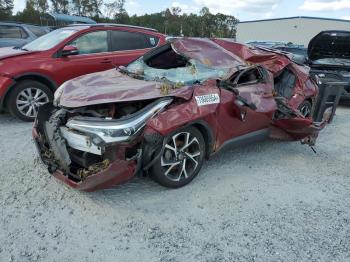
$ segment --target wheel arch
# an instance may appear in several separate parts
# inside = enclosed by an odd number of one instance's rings
[[[143,160],[141,165],[143,166],[143,170],[148,170],[155,162],[160,156],[162,152],[156,153],[163,145],[163,140],[166,136],[161,135],[158,131],[154,129],[157,132],[147,136],[143,144]],[[196,120],[185,125],[178,127],[176,130],[183,128],[190,127],[195,127],[202,134],[205,141],[205,145],[206,153],[205,158],[208,159],[212,155],[214,151],[214,147],[215,139],[213,130],[207,122],[203,120]],[[166,134],[169,135],[173,132]]]
[[[20,82],[27,80],[32,80],[37,81],[45,85],[54,93],[58,86],[56,82],[49,77],[39,73],[27,73],[15,77],[13,78],[14,82],[7,90],[1,102],[0,103],[0,108],[7,108],[7,102],[8,98],[14,87],[15,86]]]
[[[196,128],[200,131],[203,136],[203,137],[206,142],[205,144],[206,148],[206,158],[208,159],[213,152],[214,146],[214,141],[215,141],[213,132],[211,128],[208,123],[203,120],[198,120],[186,126],[192,126]]]

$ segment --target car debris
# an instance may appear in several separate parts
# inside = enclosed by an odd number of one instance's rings
[[[125,67],[87,75],[68,81],[56,91],[54,103],[48,103],[40,108],[33,130],[33,136],[42,160],[51,174],[76,189],[88,191],[93,191],[124,183],[138,173],[148,174],[160,184],[167,187],[176,188],[186,185],[197,175],[205,159],[229,145],[234,146],[255,142],[269,137],[287,140],[300,140],[313,146],[319,133],[327,124],[329,117],[326,111],[321,122],[314,122],[312,118],[312,109],[318,93],[318,87],[314,80],[309,77],[309,67],[296,64],[287,55],[220,39],[176,38],[146,54]],[[303,111],[305,105],[311,107]]]

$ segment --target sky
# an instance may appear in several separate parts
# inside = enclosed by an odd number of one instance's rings
[[[184,13],[198,13],[201,8],[205,6],[209,8],[212,13],[223,13],[229,15],[233,15],[241,21],[246,21],[260,19],[277,18],[293,16],[309,16],[331,18],[346,19],[350,20],[350,0],[220,0],[147,0],[126,0],[126,9],[130,16],[134,14],[140,15],[148,13],[160,12],[170,7],[180,7]],[[26,0],[14,0],[14,12],[23,10]],[[114,0],[105,0],[105,2],[111,2]]]

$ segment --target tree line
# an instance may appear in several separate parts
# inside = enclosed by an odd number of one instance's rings
[[[142,15],[134,15],[130,16],[125,9],[125,0],[116,0],[110,3],[105,3],[104,0],[26,0],[26,5],[23,11],[13,14],[13,0],[0,0],[0,21],[8,20],[26,23],[39,24],[41,23],[40,17],[47,12],[53,12],[74,15],[83,16],[91,18],[97,22],[118,23],[149,27],[157,29],[158,31],[168,35],[179,36],[212,37],[234,38],[236,33],[236,25],[238,21],[234,16],[222,14],[212,14],[207,7],[203,7],[199,14],[189,13],[191,14],[182,13],[182,10],[178,7],[169,8],[161,12]]]

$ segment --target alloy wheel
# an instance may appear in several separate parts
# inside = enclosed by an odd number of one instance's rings
[[[49,98],[47,94],[42,90],[38,88],[32,87],[28,87],[20,92],[17,96],[16,101],[16,105],[19,112],[24,115],[24,116],[33,118],[37,115],[39,107],[44,104],[48,102],[49,102]]]
[[[169,179],[176,182],[180,181],[189,177],[195,172],[198,165],[201,154],[200,145],[198,139],[190,134],[189,132],[182,132],[174,135],[168,141],[165,146],[163,153],[161,157],[161,166],[163,169],[164,175]]]

